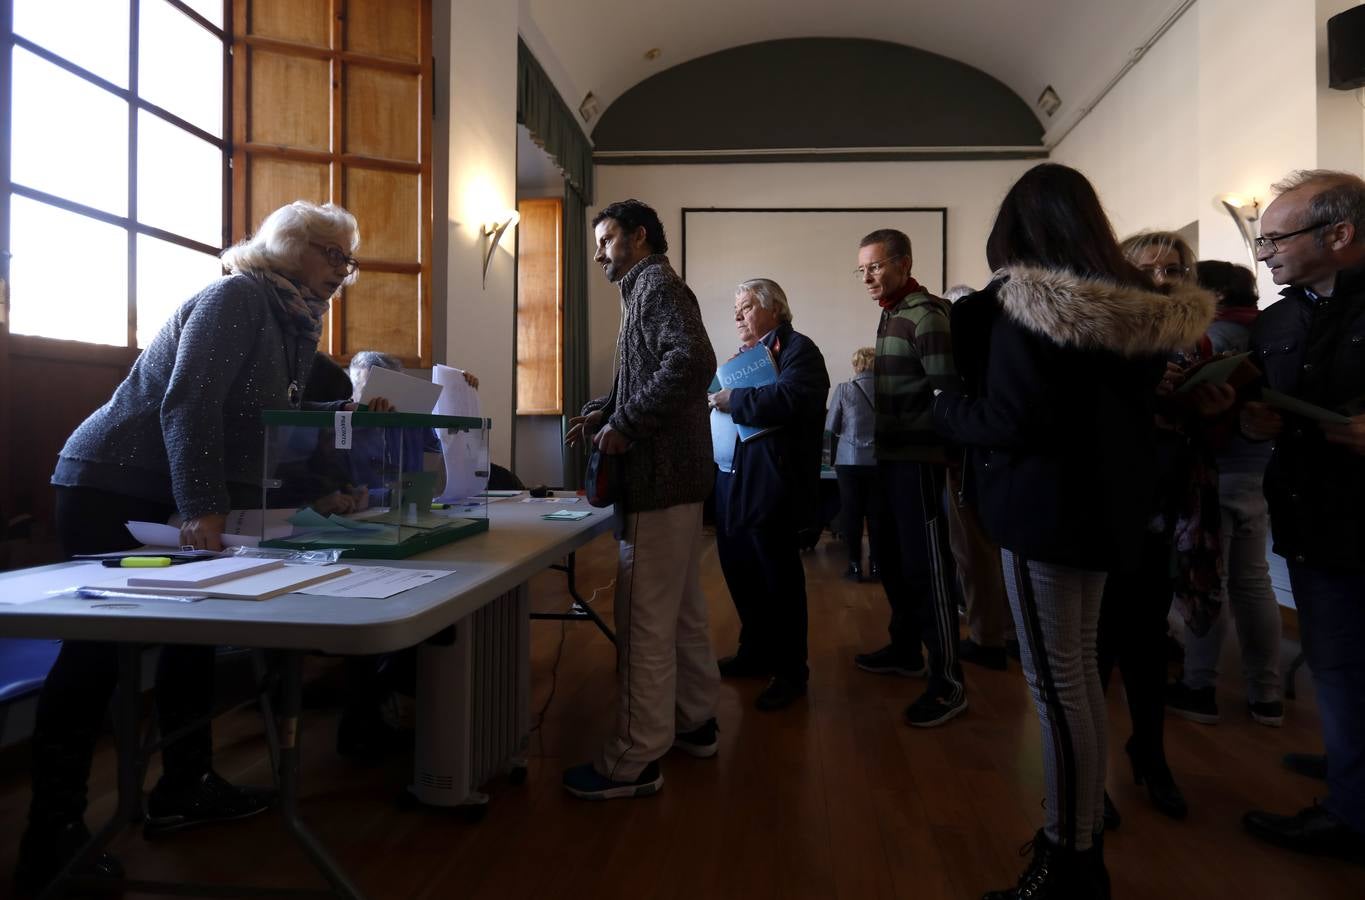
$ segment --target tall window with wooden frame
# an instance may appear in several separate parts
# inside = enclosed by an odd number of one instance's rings
[[[0,161],[0,275],[8,276],[11,289],[10,330],[20,340],[55,338],[131,349],[146,345],[177,306],[223,273],[217,257],[227,238],[227,52],[223,0],[102,0],[96,3],[67,0],[0,0],[0,48],[5,96],[0,113],[5,148]]]
[[[329,352],[344,359],[362,348],[391,352],[413,367],[431,366],[431,266],[432,194],[431,171],[432,77],[431,0],[239,0],[234,5],[233,96],[233,238],[246,237],[271,210],[296,199],[336,203],[349,209],[359,220],[361,277],[333,305],[325,333]]]
[[[562,363],[563,275],[563,200],[558,198],[519,199],[516,332],[517,336],[516,385],[518,415],[560,415],[563,409]]]

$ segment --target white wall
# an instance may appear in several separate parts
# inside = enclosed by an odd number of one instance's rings
[[[1248,264],[1249,257],[1234,224],[1224,211],[1212,205],[1218,193],[1232,192],[1257,198],[1264,208],[1271,198],[1270,185],[1294,169],[1318,166],[1317,145],[1315,34],[1316,17],[1313,2],[1283,2],[1279,0],[1200,0],[1195,9],[1199,18],[1200,47],[1198,151],[1199,173],[1200,256]],[[1280,288],[1274,285],[1263,266],[1257,269],[1263,303],[1275,299]]]
[[[481,223],[515,206],[516,156],[516,45],[518,30],[518,6],[497,0],[462,0],[448,3],[449,70],[438,89],[448,143],[448,180],[437,187],[446,193],[445,243],[447,254],[446,283],[434,285],[433,303],[445,305],[445,345],[443,362],[478,374],[482,413],[494,421],[489,443],[492,462],[511,467],[514,424],[513,374],[515,354],[513,233],[505,234],[489,268],[486,288],[482,283],[484,244]]]
[[[1052,152],[1052,160],[1079,169],[1092,181],[1120,237],[1143,229],[1179,229],[1199,217],[1197,143],[1192,139],[1198,129],[1199,17],[1192,12],[1185,14],[1092,111]]]
[[[1177,228],[1198,219],[1200,257],[1249,264],[1250,258],[1234,223],[1213,198],[1225,192],[1257,198],[1263,207],[1273,198],[1269,186],[1294,169],[1322,167],[1361,172],[1365,161],[1365,116],[1355,95],[1326,88],[1326,18],[1356,4],[1351,0],[1198,0],[1072,133],[1053,149],[1053,159],[1079,168],[1092,178],[1120,235],[1142,228]],[[1264,304],[1275,300],[1279,290],[1262,266],[1257,269]]]
[[[984,284],[989,275],[983,247],[1001,200],[1016,178],[1037,160],[1000,161],[695,165],[659,166],[597,166],[597,207],[632,196],[655,207],[674,246],[669,255],[679,266],[678,245],[682,207],[869,207],[942,206],[948,209],[948,283]],[[593,396],[605,395],[610,386],[619,316],[619,292],[594,265],[589,272],[590,320],[590,383]],[[820,342],[820,309],[797,305],[794,311],[798,328]],[[845,359],[828,359],[832,382],[850,378]],[[858,233],[848,235],[848,268],[856,267]],[[800,292],[797,284],[783,283],[795,302]],[[753,271],[762,271],[763,260],[754,260]],[[871,318],[869,338],[875,335],[875,314]]]

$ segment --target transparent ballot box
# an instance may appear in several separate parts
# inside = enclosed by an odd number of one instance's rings
[[[345,557],[398,559],[487,530],[488,431],[491,424],[488,419],[403,413],[270,410],[263,413],[265,432],[261,546],[297,550],[339,548]]]

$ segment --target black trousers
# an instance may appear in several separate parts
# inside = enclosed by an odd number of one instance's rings
[[[863,524],[866,519],[869,548],[869,563],[878,564],[877,548],[878,534],[877,469],[876,465],[836,465],[835,469],[839,490],[840,509],[839,518],[841,535],[847,548],[850,563],[861,565]]]
[[[800,555],[796,522],[787,522],[760,528],[735,528],[731,525],[729,496],[734,477],[718,471],[716,482],[716,529],[718,556],[726,582],[741,622],[739,655],[757,660],[776,676],[797,684],[805,684],[809,676],[807,639],[808,625],[807,597],[803,564]]]
[[[920,658],[922,645],[928,651],[929,690],[953,699],[960,698],[964,689],[962,671],[957,657],[958,613],[951,586],[956,574],[949,549],[946,515],[942,503],[947,468],[941,465],[885,460],[878,467],[880,509],[878,558],[882,582],[891,608],[890,643],[906,658]]]
[[[1117,665],[1123,680],[1132,726],[1131,752],[1136,765],[1146,770],[1165,768],[1164,738],[1165,698],[1167,675],[1166,638],[1168,631],[1167,615],[1171,604],[1173,587],[1170,572],[1171,546],[1168,536],[1150,533],[1145,539],[1138,569],[1133,573],[1111,575],[1105,583],[1099,626],[1098,659],[1101,682],[1107,691],[1113,669]]]
[[[102,642],[65,641],[38,697],[34,734],[32,775],[33,793],[29,819],[36,824],[69,822],[81,818],[87,805],[88,781],[94,749],[118,677],[116,645]],[[65,555],[126,550],[140,546],[123,525],[126,521],[164,521],[176,511],[170,505],[84,488],[56,487],[56,523]],[[162,649],[156,674],[157,719],[163,736],[212,713],[214,664],[214,647],[169,645]],[[192,780],[208,771],[213,750],[208,722],[163,749],[165,777],[172,782]]]

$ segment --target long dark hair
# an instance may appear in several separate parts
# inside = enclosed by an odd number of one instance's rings
[[[1080,275],[1099,277],[1151,288],[1151,282],[1125,258],[1093,187],[1079,171],[1063,165],[1045,163],[1033,167],[1016,182],[1004,198],[987,243],[988,262],[993,270],[1016,264],[1034,265],[1050,269],[1066,269]]]

